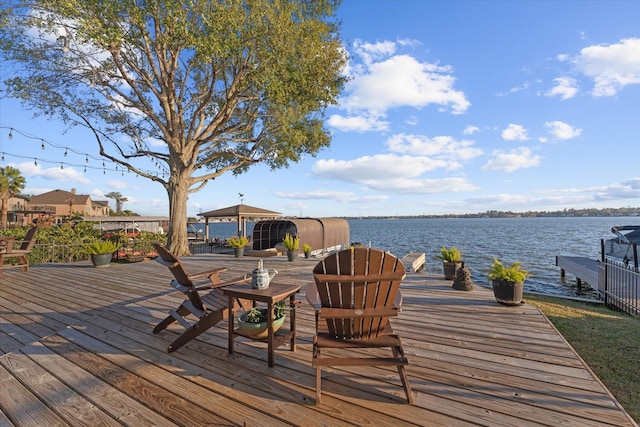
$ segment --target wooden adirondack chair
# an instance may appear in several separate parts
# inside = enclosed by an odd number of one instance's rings
[[[18,267],[23,269],[24,271],[28,271],[29,267],[29,262],[27,256],[31,251],[35,243],[35,235],[39,227],[32,227],[27,233],[24,240],[3,239],[0,245],[0,276],[4,268]],[[19,261],[17,264],[9,264],[5,265],[5,259],[12,257],[17,257]]]
[[[248,280],[244,277],[222,282],[218,274],[227,271],[225,267],[215,269],[190,275],[186,271],[180,260],[164,247],[158,244],[153,245],[159,256],[155,260],[169,268],[175,278],[171,282],[171,286],[184,294],[186,298],[178,308],[169,312],[169,316],[156,325],[153,331],[155,335],[177,321],[185,328],[184,332],[168,346],[168,353],[173,352],[188,342],[228,316],[228,297],[221,292],[222,287]],[[232,309],[236,310],[242,307],[244,311],[251,308],[252,302],[237,299]],[[194,280],[204,280],[209,279],[207,284],[196,286]],[[197,321],[191,322],[186,318],[191,314]],[[198,293],[205,290],[209,291],[202,295]]]
[[[321,402],[321,369],[325,366],[396,366],[409,404],[413,403],[410,385],[405,370],[408,361],[404,354],[400,337],[394,333],[389,322],[389,317],[398,315],[401,305],[400,283],[405,276],[405,268],[402,262],[394,256],[381,250],[361,247],[341,251],[329,256],[317,264],[313,271],[315,282],[307,288],[307,299],[316,310],[316,334],[313,341],[312,365],[316,367],[316,404]],[[387,348],[391,349],[392,357],[375,357],[363,355],[356,357],[352,353],[340,358],[351,349]],[[332,353],[330,357],[321,358],[323,349],[342,349],[340,354]]]

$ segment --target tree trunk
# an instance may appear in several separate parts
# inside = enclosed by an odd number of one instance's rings
[[[3,230],[7,228],[7,216],[8,212],[7,205],[8,199],[3,198],[1,199],[0,220],[0,226]]]
[[[170,212],[168,236],[168,249],[178,257],[190,255],[188,244],[187,231],[187,203],[189,186],[185,184],[188,179],[181,179],[180,176],[170,178],[167,190],[170,207]]]

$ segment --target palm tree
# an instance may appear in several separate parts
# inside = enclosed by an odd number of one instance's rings
[[[8,211],[7,206],[8,199],[19,194],[24,189],[26,181],[24,177],[20,175],[20,171],[17,169],[7,165],[4,169],[0,167],[0,198],[1,202],[0,219],[0,226],[3,230],[7,228],[7,215]]]
[[[122,213],[122,206],[124,202],[128,201],[128,198],[122,196],[122,194],[118,192],[111,192],[107,194],[106,193],[105,197],[114,199],[116,204],[116,215],[120,216]]]

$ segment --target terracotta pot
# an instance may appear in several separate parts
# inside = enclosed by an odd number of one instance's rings
[[[253,339],[263,339],[267,338],[268,334],[268,322],[254,323],[247,322],[243,321],[244,313],[238,318],[238,324],[239,328],[243,334]],[[283,324],[286,316],[281,317],[281,318],[274,320],[273,324],[274,334]]]

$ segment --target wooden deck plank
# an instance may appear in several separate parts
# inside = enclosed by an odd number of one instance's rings
[[[310,364],[315,314],[306,303],[297,310],[297,352],[289,352],[285,346],[277,350],[276,367],[267,368],[265,343],[240,339],[233,356],[227,353],[227,324],[225,320],[173,354],[166,354],[166,346],[182,328],[176,324],[156,336],[151,333],[152,327],[183,299],[168,286],[171,274],[155,261],[96,269],[85,263],[62,265],[32,266],[29,272],[6,271],[3,278],[11,280],[12,287],[0,286],[0,316],[7,340],[0,339],[0,354],[7,353],[0,379],[25,397],[26,402],[42,402],[33,417],[48,415],[65,423],[67,415],[77,411],[80,417],[106,416],[127,425],[139,416],[155,425],[182,425],[190,412],[198,422],[257,425],[452,425],[596,425],[637,426],[544,316],[533,306],[504,307],[495,302],[489,290],[480,287],[472,292],[455,291],[439,276],[420,273],[409,274],[403,283],[404,308],[393,327],[401,335],[410,364],[407,369],[414,392],[415,406],[406,405],[396,371],[386,368],[348,367],[323,371],[323,405],[315,405],[314,370]],[[183,258],[187,270],[196,272],[225,265],[229,270],[223,278],[238,276],[254,268],[255,258],[208,254]],[[312,283],[311,270],[319,259],[300,259],[292,264],[283,257],[270,257],[264,267],[278,269],[277,281],[302,284]],[[61,389],[61,399],[69,399],[68,412],[55,413],[46,390]],[[10,417],[12,406],[0,397],[0,410]],[[86,401],[95,404],[95,414],[86,411]]]
[[[31,384],[30,392],[36,396],[48,407],[53,409],[68,424],[74,426],[99,425],[104,426],[121,426],[121,424],[98,408],[91,402],[83,398],[65,384],[26,355],[19,352],[15,352],[6,355],[0,359],[0,364],[6,369],[14,373],[16,379],[25,384]]]
[[[38,398],[32,394],[31,390],[22,384],[16,377],[16,374],[2,366],[0,368],[0,406],[3,412],[10,421],[8,425],[31,426],[66,426],[67,424]]]

